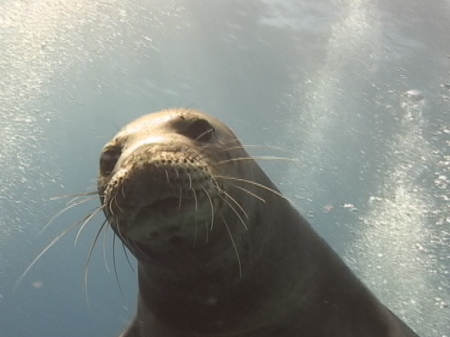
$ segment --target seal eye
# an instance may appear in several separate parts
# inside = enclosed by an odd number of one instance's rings
[[[105,176],[110,175],[114,168],[119,158],[121,153],[120,149],[107,149],[101,154],[100,159],[100,170],[101,174]]]
[[[214,131],[215,131],[213,127],[210,123],[203,119],[195,119],[187,122],[188,124],[185,130],[183,130],[182,134],[196,141],[203,142],[207,142],[211,141],[214,135]]]

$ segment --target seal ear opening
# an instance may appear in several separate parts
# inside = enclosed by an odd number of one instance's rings
[[[103,151],[100,157],[100,174],[103,176],[109,176],[112,172],[121,154],[121,149],[117,148],[111,148]]]
[[[185,129],[179,132],[181,134],[196,141],[203,142],[208,142],[212,140],[215,132],[214,128],[209,122],[204,119],[197,118],[195,119],[185,121],[186,125]]]

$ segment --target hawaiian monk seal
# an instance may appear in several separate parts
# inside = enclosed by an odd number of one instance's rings
[[[137,259],[139,291],[137,313],[131,325],[121,336],[128,337],[232,337],[299,337],[357,337],[418,336],[377,300],[327,244],[315,232],[308,223],[281,194],[255,161],[249,156],[231,130],[215,118],[194,110],[166,110],[139,118],[120,131],[104,148],[101,155],[98,189],[104,212],[112,228]]]

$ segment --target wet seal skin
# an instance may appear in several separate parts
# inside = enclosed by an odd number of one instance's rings
[[[122,129],[104,148],[101,154],[98,188],[103,210],[112,229],[137,259],[139,288],[137,312],[131,324],[120,336],[125,337],[262,337],[266,336],[277,337],[403,337],[418,336],[378,300],[357,278],[328,245],[282,195],[258,165],[247,153],[233,132],[217,119],[198,111],[177,109],[162,111],[139,118]]]

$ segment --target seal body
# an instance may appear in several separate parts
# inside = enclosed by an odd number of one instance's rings
[[[249,156],[231,130],[218,120],[197,110],[167,110],[141,117],[124,128],[104,147],[100,159],[98,189],[104,212],[112,228],[137,259],[139,289],[137,314],[121,337],[298,337],[356,337],[409,337],[417,335],[375,298],[326,243],[314,231],[308,223],[281,194],[255,161]]]

